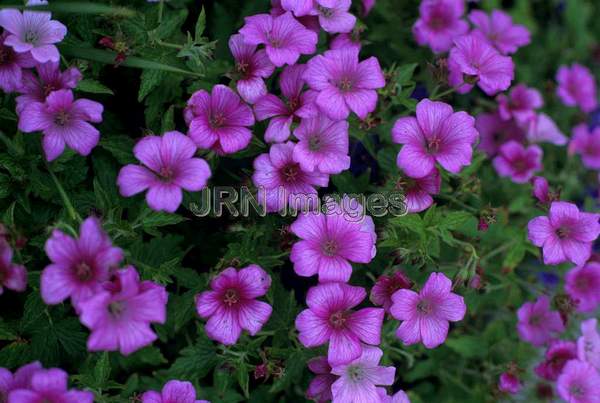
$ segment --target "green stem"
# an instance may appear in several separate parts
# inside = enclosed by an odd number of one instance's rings
[[[50,174],[60,195],[64,205],[72,220],[81,223],[82,219],[81,218],[74,208],[67,194],[56,176],[51,169],[50,165],[47,165],[48,171]]]

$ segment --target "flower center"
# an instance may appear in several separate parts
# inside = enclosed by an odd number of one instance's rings
[[[38,42],[39,38],[39,33],[35,31],[30,30],[25,33],[24,41],[30,44],[34,44],[34,45]]]
[[[319,151],[322,145],[320,137],[319,137],[315,135],[309,139],[309,150],[312,151]]]
[[[422,314],[429,314],[432,312],[433,308],[431,304],[428,300],[420,300],[417,305],[417,311],[421,313]]]
[[[222,127],[224,124],[226,119],[225,118],[222,113],[219,113],[212,116],[211,116],[210,120],[210,124],[213,129],[216,128]]]
[[[69,123],[70,118],[69,114],[65,111],[61,111],[56,114],[54,119],[54,123],[59,126],[64,126]]]
[[[363,380],[364,376],[364,372],[362,368],[356,365],[352,365],[347,368],[347,374],[351,381],[355,382],[359,382]]]
[[[75,267],[75,274],[78,280],[84,282],[88,281],[92,279],[93,272],[91,267],[86,263],[84,262],[79,262]]]
[[[328,240],[322,247],[322,252],[327,256],[335,256],[338,249],[338,247],[337,243],[333,240]]]
[[[326,18],[330,18],[333,16],[334,12],[334,10],[333,9],[324,7],[319,5],[317,8],[319,12],[322,16]]]
[[[346,77],[344,78],[342,78],[338,83],[338,88],[345,92],[351,90],[353,86],[353,84],[352,80]]]
[[[561,239],[565,239],[569,237],[571,232],[569,228],[561,226],[556,232],[556,235]]]
[[[289,183],[294,182],[298,179],[299,175],[299,168],[298,164],[290,164],[286,166],[282,169],[282,171],[283,179],[287,182]]]
[[[337,311],[330,316],[329,321],[330,325],[334,328],[336,329],[340,329],[344,327],[346,321],[348,316],[348,313],[344,311]]]
[[[108,308],[109,313],[113,318],[117,319],[122,315],[125,310],[125,306],[123,302],[116,301],[109,303]]]
[[[238,303],[240,299],[238,291],[235,289],[228,289],[225,293],[223,297],[223,302],[229,306],[230,307]]]

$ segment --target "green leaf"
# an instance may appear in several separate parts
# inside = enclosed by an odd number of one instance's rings
[[[84,79],[78,82],[76,89],[79,91],[90,93],[99,94],[107,94],[114,95],[113,91],[98,81],[93,79]]]

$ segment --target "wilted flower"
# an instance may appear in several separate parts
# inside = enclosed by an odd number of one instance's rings
[[[517,326],[518,333],[521,339],[530,343],[535,346],[542,346],[553,338],[555,333],[559,333],[564,331],[564,325],[559,312],[550,310],[550,301],[547,296],[543,295],[537,299],[535,303],[529,301],[520,307],[517,313],[519,319]]]
[[[212,290],[203,292],[196,297],[196,309],[199,316],[208,320],[205,327],[208,337],[226,345],[232,345],[236,343],[240,336],[243,329],[248,331],[250,335],[256,335],[268,320],[272,312],[272,308],[269,304],[255,299],[266,294],[271,284],[271,278],[262,268],[256,265],[251,265],[238,271],[232,267],[226,269],[211,281],[210,286]]]
[[[420,3],[419,12],[419,18],[413,26],[412,31],[416,41],[421,46],[428,45],[434,52],[438,53],[447,51],[452,47],[454,39],[467,33],[469,28],[467,23],[462,18],[464,11],[464,0],[424,0]]]
[[[165,287],[150,281],[141,281],[135,267],[129,266],[115,272],[113,280],[103,284],[103,288],[86,300],[80,302],[80,322],[91,330],[87,343],[88,351],[119,351],[126,356],[153,342],[158,338],[149,324],[154,323],[164,324],[166,320],[166,308],[168,297]]]
[[[328,362],[333,367],[338,365],[347,364],[359,358],[367,346],[361,344],[361,342],[372,345],[379,345],[381,337],[381,329],[385,311],[380,308],[364,308],[356,311],[352,310],[366,298],[366,290],[361,287],[356,287],[343,283],[331,282],[333,283],[323,283],[311,288],[308,292],[306,300],[308,307],[298,315],[295,322],[299,335],[300,342],[306,347],[310,348],[319,346],[329,342],[328,355]]]
[[[442,273],[432,273],[419,293],[406,289],[401,289],[395,292],[392,296],[393,303],[389,311],[394,318],[402,322],[396,333],[397,337],[406,345],[410,345],[422,342],[426,348],[434,348],[442,344],[446,340],[449,328],[449,322],[461,321],[467,312],[463,297],[451,292],[452,284],[451,280]]]
[[[175,212],[180,205],[183,197],[182,189],[189,191],[198,191],[205,187],[207,182],[211,175],[210,167],[203,159],[195,158],[196,146],[190,138],[176,131],[167,132],[162,136],[147,136],[140,140],[134,147],[134,155],[144,165],[126,165],[120,170],[117,181],[121,195],[129,197],[147,190],[146,201],[153,210],[160,211]]]

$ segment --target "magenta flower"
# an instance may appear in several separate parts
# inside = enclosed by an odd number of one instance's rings
[[[12,262],[13,256],[13,250],[4,238],[0,238],[0,296],[4,291],[3,287],[19,292],[25,291],[27,284],[27,269],[22,265],[15,264]]]
[[[519,379],[516,375],[506,372],[501,374],[499,380],[498,387],[500,391],[505,393],[512,394],[516,394],[522,389],[522,385]]]
[[[86,99],[74,100],[72,90],[58,90],[49,94],[44,103],[38,102],[27,103],[20,114],[18,126],[20,130],[27,133],[38,131],[43,131],[42,144],[47,161],[55,160],[64,151],[65,143],[71,148],[81,155],[86,156],[90,154],[92,150],[99,142],[100,132],[88,122],[98,123],[102,121],[103,105],[97,102]]]
[[[308,292],[306,300],[308,307],[298,315],[295,322],[296,328],[299,332],[299,341],[306,347],[311,348],[319,346],[329,342],[328,355],[328,362],[333,367],[335,375],[342,375],[335,372],[335,366],[349,363],[359,358],[367,346],[361,345],[361,342],[372,345],[379,345],[381,338],[381,329],[385,312],[380,308],[364,308],[357,311],[351,310],[365,299],[366,293],[364,288],[351,286],[344,283],[323,283],[311,288]]]
[[[144,403],[210,403],[205,400],[196,400],[196,392],[194,387],[190,382],[175,380],[171,380],[165,384],[161,392],[159,393],[155,391],[146,391],[141,397],[141,402]]]
[[[281,67],[286,64],[291,65],[295,64],[301,54],[313,54],[316,50],[316,45],[318,41],[318,37],[316,33],[308,29],[294,18],[289,11],[279,16],[275,17],[268,14],[260,14],[251,16],[245,18],[245,24],[239,31],[243,37],[245,42],[250,45],[257,45],[264,44],[267,55],[273,64],[277,67]]]
[[[580,212],[575,204],[557,201],[551,204],[548,217],[540,216],[531,220],[528,225],[528,238],[534,245],[542,248],[544,264],[555,265],[568,261],[581,265],[585,264],[591,255],[592,244],[600,233],[599,214]]]
[[[469,19],[474,26],[473,33],[481,36],[491,43],[501,54],[511,54],[516,52],[518,48],[527,45],[531,42],[530,34],[526,26],[514,24],[510,15],[501,10],[495,9],[489,15],[482,11],[478,10],[473,10],[469,15]]]
[[[271,284],[271,277],[260,267],[255,264],[239,270],[229,267],[212,280],[210,286],[212,290],[203,292],[196,297],[196,309],[199,316],[208,320],[205,330],[209,338],[226,345],[232,345],[236,343],[240,336],[243,329],[253,336],[257,334],[268,320],[272,312],[272,307],[266,303],[255,299],[265,295]]]
[[[253,166],[255,171],[252,177],[253,183],[258,189],[258,201],[265,206],[268,212],[277,212],[289,206],[293,208],[303,208],[309,206],[317,196],[316,186],[327,186],[329,179],[328,175],[317,171],[313,172],[304,171],[298,163],[293,160],[293,152],[295,144],[290,141],[285,143],[271,145],[269,152],[258,156],[254,161]]]
[[[37,75],[30,71],[24,71],[23,76],[22,85],[17,91],[22,94],[16,98],[17,107],[16,108],[18,114],[20,114],[28,103],[37,102],[44,103],[48,95],[53,91],[74,89],[77,85],[82,76],[79,70],[75,67],[71,67],[62,72],[59,70],[59,63],[51,62],[41,64],[37,64],[36,69]]]
[[[467,33],[469,28],[467,23],[462,18],[464,11],[464,0],[424,0],[420,3],[419,12],[419,18],[413,26],[412,31],[417,43],[422,46],[428,45],[434,53],[439,53],[447,51],[452,47],[454,39]]]
[[[264,49],[257,50],[255,45],[249,45],[244,42],[242,35],[237,34],[230,36],[229,43],[229,48],[235,60],[235,71],[239,76],[236,82],[236,87],[238,92],[244,101],[252,104],[267,93],[267,89],[263,79],[269,77],[274,71],[275,67],[268,58]]]
[[[302,239],[293,245],[290,257],[296,274],[307,277],[318,274],[320,283],[333,281],[346,282],[351,278],[352,268],[350,262],[367,264],[372,260],[376,253],[376,235],[371,217],[366,216],[360,221],[354,221],[345,215],[333,212],[329,214],[315,213],[302,213],[290,227],[291,232]]]
[[[377,58],[371,57],[359,63],[358,50],[351,48],[343,48],[327,51],[322,55],[315,56],[308,63],[308,67],[303,77],[312,89],[319,92],[316,102],[320,109],[333,120],[341,120],[347,118],[351,110],[357,114],[360,119],[365,119],[367,114],[375,110],[377,102],[377,89],[385,87],[385,80]]]
[[[556,77],[558,83],[557,94],[565,106],[578,106],[583,112],[590,112],[596,108],[598,104],[597,99],[597,92],[595,80],[593,75],[587,67],[575,63],[571,67],[565,66],[561,66],[558,71]]]
[[[386,275],[381,275],[377,280],[371,290],[370,297],[371,302],[375,305],[382,306],[387,313],[388,313],[393,303],[392,298],[393,294],[400,289],[411,289],[414,283],[406,276],[402,270],[398,270],[390,276]]]
[[[243,102],[237,94],[226,86],[220,84],[214,86],[210,94],[204,90],[196,91],[188,101],[186,110],[188,118],[189,135],[199,148],[206,149],[212,149],[220,154],[230,154],[235,153],[247,147],[251,140],[252,132],[246,127],[254,125],[255,121],[251,108]]]
[[[279,79],[279,83],[285,102],[276,96],[271,94],[267,94],[256,101],[254,108],[257,121],[262,121],[271,118],[267,129],[265,133],[265,141],[270,142],[284,142],[290,137],[290,128],[294,119],[314,117],[318,115],[318,111],[313,103],[317,94],[313,91],[308,91],[302,92],[305,82],[302,76],[306,69],[306,65],[294,65],[285,67]]]
[[[33,58],[40,63],[44,63],[50,61],[55,62],[59,62],[59,54],[58,50],[54,44],[62,41],[67,32],[67,28],[59,22],[51,19],[51,13],[47,12],[27,11],[21,12],[15,9],[5,9],[0,11],[0,26],[6,30],[9,34],[4,43],[13,48],[16,53],[30,53]]]
[[[40,289],[42,298],[46,304],[58,304],[70,297],[74,306],[78,309],[79,303],[91,297],[102,289],[101,284],[109,279],[111,270],[119,265],[124,256],[121,248],[113,247],[110,239],[102,229],[99,220],[94,217],[89,217],[80,226],[79,239],[74,239],[56,228],[52,233],[51,237],[46,241],[45,250],[52,263],[43,270],[40,281]]]
[[[415,213],[423,211],[429,208],[433,203],[432,195],[435,195],[439,193],[441,185],[441,177],[438,170],[434,167],[430,173],[420,178],[412,178],[406,175],[401,177],[396,183],[396,188],[404,193],[406,206],[408,213]]]
[[[147,136],[140,140],[134,147],[134,155],[144,165],[136,165],[130,164],[121,168],[117,180],[121,195],[126,198],[147,190],[146,201],[153,210],[160,211],[175,212],[182,202],[182,189],[189,191],[198,191],[205,187],[207,182],[211,175],[210,167],[203,159],[195,158],[196,146],[190,138],[177,131],[166,132],[163,136]]]
[[[129,266],[115,272],[112,281],[103,284],[103,288],[86,300],[80,303],[80,322],[91,330],[91,334],[87,342],[88,351],[119,351],[123,354],[127,355],[154,342],[157,338],[150,325],[152,323],[164,324],[166,320],[166,308],[168,295],[164,287],[150,281],[141,281],[135,267]]]
[[[7,368],[0,368],[0,402],[9,402],[8,397],[11,391],[19,389],[32,389],[31,381],[33,374],[42,368],[40,362],[36,361],[19,368],[13,375]]]
[[[36,65],[36,61],[31,57],[29,53],[17,53],[9,46],[4,43],[9,33],[5,32],[0,35],[0,89],[7,93],[17,91],[21,86],[23,73],[22,69],[34,67]]]
[[[568,271],[565,277],[565,290],[572,299],[577,302],[577,310],[580,312],[593,312],[600,304],[600,263],[594,262],[589,262],[583,266],[574,268]]]
[[[571,360],[565,366],[563,371],[557,381],[557,389],[559,396],[567,402],[572,403],[596,403],[600,402],[600,374],[591,364],[578,360]]]
[[[308,361],[308,368],[316,375],[309,384],[306,394],[307,399],[315,401],[318,403],[325,403],[332,400],[331,386],[339,377],[330,373],[332,369],[327,361],[327,358],[323,356],[319,356]]]
[[[455,45],[450,51],[448,63],[449,71],[449,83],[461,94],[469,92],[476,83],[487,95],[492,96],[509,88],[514,76],[514,63],[510,57],[502,55],[487,42],[476,35],[470,34],[454,40]]]
[[[560,130],[554,121],[547,115],[543,113],[538,113],[526,124],[527,128],[527,132],[526,137],[528,141],[534,143],[547,142],[552,144],[561,146],[567,144],[567,138]]]
[[[411,345],[422,341],[425,347],[431,349],[441,345],[446,340],[449,328],[449,321],[453,322],[462,320],[467,312],[463,297],[451,292],[452,281],[442,273],[432,273],[419,293],[406,289],[401,289],[394,293],[392,297],[393,303],[389,311],[394,318],[403,321],[395,334],[406,345]]]
[[[333,365],[332,374],[339,375],[339,379],[334,382],[332,386],[333,403],[348,403],[377,402],[381,402],[377,386],[386,385],[392,385],[394,381],[396,368],[392,367],[385,367],[378,365],[384,353],[380,348],[372,346],[364,345],[362,348],[362,352],[359,357],[348,363]]]
[[[356,17],[349,12],[351,4],[351,0],[314,0],[314,6],[309,14],[318,16],[320,26],[328,33],[347,33],[353,30],[356,23]]]
[[[8,402],[23,403],[93,403],[94,399],[94,393],[87,391],[81,391],[73,389],[67,389],[68,378],[68,374],[62,370],[57,368],[45,369],[38,368],[31,376],[30,388],[24,389],[15,389],[10,392]]]
[[[493,165],[499,175],[503,177],[509,177],[513,182],[521,184],[527,182],[533,177],[534,173],[543,169],[542,163],[543,151],[538,145],[531,145],[526,148],[521,144],[513,140],[511,140],[500,147],[499,154],[493,159]]]
[[[550,301],[547,296],[543,295],[537,299],[535,303],[529,301],[520,307],[517,313],[518,319],[517,330],[521,339],[537,347],[541,346],[553,339],[555,333],[560,333],[564,331],[564,324],[558,311],[550,311]]]
[[[397,158],[397,165],[409,176],[413,178],[422,178],[432,173],[436,161],[444,168],[453,173],[459,173],[463,166],[471,164],[472,146],[477,139],[478,133],[474,126],[475,119],[464,111],[454,113],[451,106],[442,102],[434,102],[425,98],[416,105],[416,117],[404,117],[397,120],[392,130],[392,139],[395,143],[404,144]]]
[[[571,360],[577,358],[577,344],[571,341],[556,340],[551,342],[545,354],[544,361],[534,368],[535,373],[539,376],[549,381],[556,381],[563,369],[566,363]]]
[[[513,140],[522,143],[525,139],[525,132],[512,120],[503,120],[497,112],[495,113],[484,113],[477,115],[476,119],[475,126],[480,136],[480,140],[478,148],[486,153],[490,157],[495,156],[502,145],[508,141]]]
[[[590,131],[585,123],[582,123],[574,128],[572,136],[568,148],[569,155],[579,154],[585,167],[596,170],[600,170],[600,126]]]
[[[580,360],[587,362],[600,371],[600,335],[597,328],[597,319],[594,318],[586,320],[581,323],[581,330],[582,336],[579,337],[577,341],[577,355]]]
[[[526,124],[535,118],[535,110],[541,108],[543,105],[543,99],[539,91],[533,88],[529,88],[523,84],[518,84],[511,90],[509,95],[501,94],[497,96],[498,106],[498,110],[500,117],[504,120],[509,120],[513,117],[519,125],[524,125]]]
[[[317,117],[303,120],[293,133],[299,141],[294,147],[293,154],[294,161],[298,162],[303,170],[310,172],[317,170],[323,173],[330,174],[338,174],[350,168],[349,145],[349,136],[348,134],[349,124],[346,120],[338,121],[332,121],[322,114]]]

